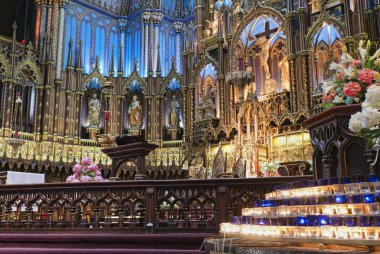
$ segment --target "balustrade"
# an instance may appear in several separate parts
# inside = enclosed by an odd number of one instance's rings
[[[280,177],[237,179],[176,180],[164,181],[132,181],[89,183],[72,183],[21,185],[0,185],[0,228],[118,228],[143,228],[152,223],[154,228],[201,228],[216,229],[221,222],[228,221],[231,216],[240,215],[241,208],[252,207],[254,200],[261,199],[277,185],[310,178],[306,176]]]

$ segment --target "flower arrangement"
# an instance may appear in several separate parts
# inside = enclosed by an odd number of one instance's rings
[[[380,135],[380,84],[375,84],[368,87],[366,97],[362,105],[362,111],[355,114],[351,116],[349,123],[349,129],[354,132],[366,138],[367,142],[367,147],[372,148],[376,139],[379,139]]]
[[[279,176],[278,169],[280,166],[279,162],[263,162],[261,167],[260,169],[262,176],[268,177],[271,176]]]
[[[90,157],[84,157],[81,162],[74,165],[73,170],[73,174],[68,177],[67,176],[66,182],[71,182],[69,183],[78,182],[102,182],[109,181],[102,177],[101,172],[97,164],[93,163]]]
[[[325,107],[328,108],[338,105],[345,104],[351,104],[360,103],[364,101],[367,90],[371,85],[380,83],[380,73],[378,72],[380,65],[380,48],[372,57],[369,53],[371,43],[369,40],[365,45],[365,41],[360,41],[358,51],[360,59],[354,59],[351,55],[347,53],[347,48],[343,46],[343,53],[339,64],[334,62],[330,65],[330,70],[335,70],[335,75],[328,80],[324,81],[324,94],[322,99]]]

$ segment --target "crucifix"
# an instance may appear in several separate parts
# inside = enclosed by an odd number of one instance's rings
[[[263,66],[266,76],[266,80],[270,79],[271,74],[270,74],[268,62],[269,57],[270,53],[270,48],[272,40],[275,39],[278,34],[281,30],[281,27],[273,28],[275,29],[270,29],[270,24],[267,20],[264,24],[265,28],[264,32],[254,35],[250,35],[248,39],[250,40],[254,40],[258,41],[261,45],[262,53],[261,51],[260,57],[261,63]],[[270,36],[274,33],[272,37]],[[252,30],[254,27],[253,25]]]

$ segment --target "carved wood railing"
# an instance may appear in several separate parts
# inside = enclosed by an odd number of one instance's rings
[[[115,228],[119,229],[128,228],[144,228],[150,225],[155,228],[205,228],[216,229],[221,222],[228,221],[231,216],[240,214],[241,208],[252,206],[254,200],[263,198],[264,194],[272,190],[274,186],[282,184],[312,178],[305,176],[297,177],[281,177],[238,179],[179,180],[161,181],[132,181],[93,183],[71,183],[20,185],[0,185],[0,228]]]

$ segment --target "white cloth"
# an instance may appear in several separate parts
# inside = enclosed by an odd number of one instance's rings
[[[45,175],[43,174],[29,173],[21,172],[7,171],[6,185],[7,184],[25,184],[40,183],[44,183],[45,181]]]

